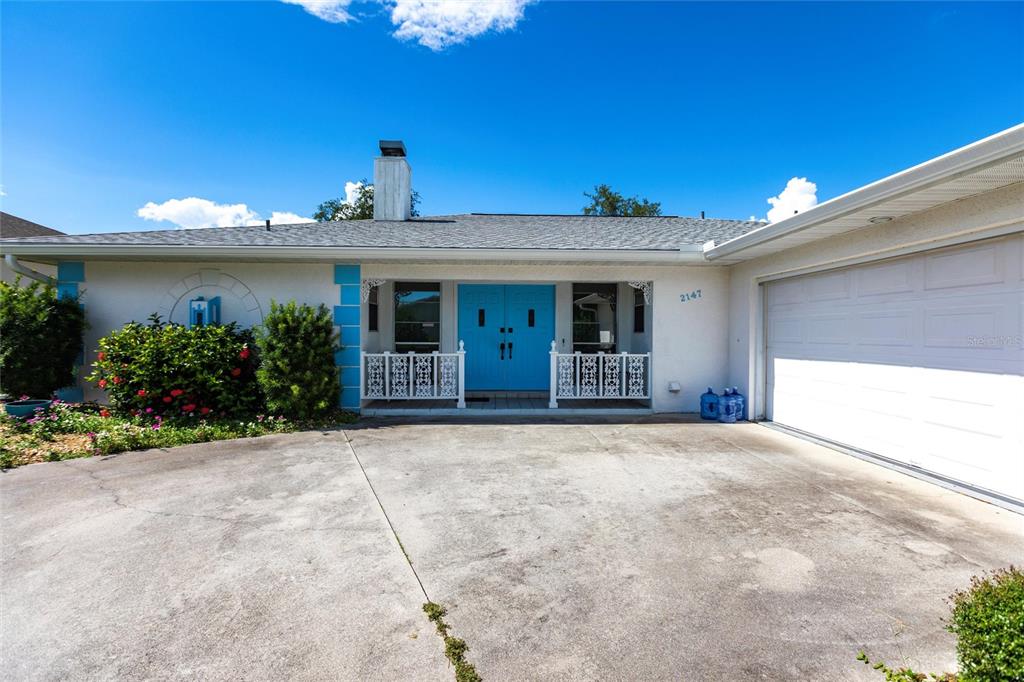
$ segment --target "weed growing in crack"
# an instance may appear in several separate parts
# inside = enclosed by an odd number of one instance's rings
[[[445,654],[448,659],[455,669],[455,676],[456,682],[483,682],[474,665],[465,660],[465,655],[469,648],[465,641],[460,638],[449,635],[449,625],[443,620],[448,611],[442,606],[433,602],[426,602],[423,606],[424,611],[431,622],[435,625],[438,635],[442,637],[445,645]]]

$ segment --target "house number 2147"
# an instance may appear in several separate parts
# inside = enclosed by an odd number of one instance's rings
[[[680,302],[686,302],[701,298],[701,291],[702,290],[698,289],[688,293],[684,293],[680,295]]]

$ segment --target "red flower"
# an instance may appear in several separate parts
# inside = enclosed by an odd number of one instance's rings
[[[98,360],[103,362],[106,358],[106,353],[104,352],[99,352],[98,355]]]
[[[116,376],[115,375],[112,379],[113,383],[116,385],[120,384],[122,380],[120,377]]]
[[[243,347],[239,354],[239,357],[244,360],[248,358],[250,355],[250,351],[247,347]]]
[[[102,389],[104,389],[107,385],[107,381],[104,379],[100,379],[98,382],[98,386]]]
[[[184,393],[184,391],[180,389],[174,389],[170,391],[170,395],[174,397],[178,397]]]
[[[162,399],[164,403],[168,403],[172,402],[172,397],[170,396],[166,396]]]
[[[231,375],[234,377],[239,377],[241,373],[241,369],[236,367],[231,370]]]
[[[182,411],[185,412],[191,412],[195,410],[196,406],[195,404],[187,404],[182,407]]]
[[[211,412],[210,408],[206,407],[202,407],[200,410],[201,414],[205,415]]]
[[[106,418],[110,417],[111,413],[106,409],[101,409],[100,413],[99,413],[101,417]]]
[[[137,395],[141,397],[145,396],[146,395],[146,391],[143,389],[141,389],[137,391]]]

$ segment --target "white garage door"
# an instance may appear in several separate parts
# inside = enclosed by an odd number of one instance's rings
[[[1022,502],[1024,499],[1024,238],[1020,235],[779,281],[767,284],[767,419]]]

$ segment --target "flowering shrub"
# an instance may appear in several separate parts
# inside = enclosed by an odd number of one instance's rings
[[[132,322],[100,340],[98,357],[89,380],[107,392],[112,405],[121,411],[151,418],[232,416],[256,413],[262,407],[263,397],[255,378],[257,359],[252,347],[252,334],[246,330],[240,330],[233,324],[189,328],[179,325],[162,323],[155,315],[148,326]]]
[[[15,284],[0,282],[0,390],[13,396],[27,395],[34,398],[48,398],[59,388],[71,385],[74,381],[75,362],[81,350],[85,319],[77,298],[68,297],[58,298],[53,286],[33,282],[27,286],[21,286],[17,280]]]
[[[298,305],[293,301],[283,305],[273,302],[263,325],[256,330],[263,363],[257,372],[260,384],[266,396],[268,410],[293,418],[306,419],[323,414],[338,405],[340,383],[334,356],[338,348],[338,337],[331,314],[323,304],[316,308],[306,305]]]

